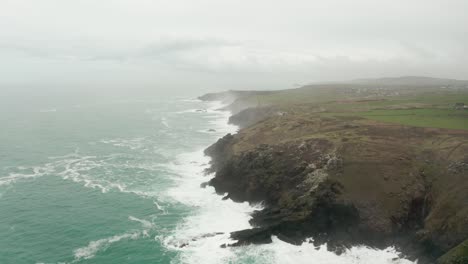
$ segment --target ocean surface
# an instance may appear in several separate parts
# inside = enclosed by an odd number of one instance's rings
[[[248,222],[250,213],[261,206],[222,200],[211,187],[201,188],[201,184],[213,177],[203,173],[209,162],[202,150],[227,133],[234,133],[238,128],[227,124],[228,112],[218,111],[221,103],[205,103],[188,96],[184,97],[166,95],[134,99],[129,97],[89,100],[54,98],[45,96],[33,97],[18,96],[11,98],[3,96],[0,101],[0,264],[45,263],[210,263],[331,263],[335,264],[366,263],[413,263],[399,258],[395,249],[377,250],[365,247],[354,247],[339,256],[326,250],[326,245],[316,248],[311,243],[298,247],[273,238],[273,244],[221,249],[220,244],[229,243],[229,232],[250,227]]]

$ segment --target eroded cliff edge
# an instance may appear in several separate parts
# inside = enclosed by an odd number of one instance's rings
[[[437,259],[442,263],[464,263],[463,256],[446,260],[454,249],[466,249],[468,230],[468,131],[411,127],[373,121],[356,117],[329,117],[296,108],[290,112],[275,106],[267,106],[240,111],[230,119],[243,127],[236,135],[227,135],[204,151],[213,158],[211,169],[215,176],[209,183],[221,194],[236,201],[264,202],[266,208],[253,214],[252,223],[256,228],[231,233],[232,237],[238,241],[236,245],[271,242],[271,234],[289,243],[300,244],[312,236],[317,243],[328,242],[331,248],[338,251],[346,246],[362,244],[378,247],[396,245],[407,255],[419,258],[421,262],[431,263]]]

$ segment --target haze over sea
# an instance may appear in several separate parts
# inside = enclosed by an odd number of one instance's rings
[[[209,180],[211,176],[202,174],[209,162],[202,150],[227,133],[234,133],[237,128],[226,123],[230,113],[218,111],[220,104],[203,102],[195,99],[198,94],[170,95],[162,93],[158,95],[144,96],[99,97],[92,100],[85,96],[70,96],[21,94],[0,96],[0,263],[261,263],[412,263],[399,257],[394,249],[376,250],[363,247],[355,247],[338,256],[326,250],[326,246],[317,248],[307,243],[299,247],[282,242],[275,238],[273,244],[233,248],[221,248],[220,244],[229,243],[229,232],[249,227],[249,214],[257,207],[221,199],[211,187],[201,188],[200,184]]]

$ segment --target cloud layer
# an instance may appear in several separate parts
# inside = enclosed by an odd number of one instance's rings
[[[92,1],[48,0],[1,0],[0,5],[0,70],[6,74],[1,83],[14,84],[33,82],[74,82],[127,83],[139,81],[148,85],[180,86],[193,83],[217,87],[221,83],[235,80],[232,85],[239,88],[268,88],[306,82],[397,75],[429,75],[468,79],[468,67],[464,67],[468,57],[468,19],[464,12],[468,7],[468,2],[461,0],[416,0],[412,1],[388,0],[271,1],[261,0],[250,1],[218,0],[183,1],[115,0]]]

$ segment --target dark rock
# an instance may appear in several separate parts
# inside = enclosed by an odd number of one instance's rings
[[[270,243],[272,242],[271,237],[271,230],[267,228],[252,228],[254,229],[249,229],[233,232],[231,234],[231,238],[235,240],[239,240],[235,243],[230,245],[233,246],[240,246],[250,244],[263,244]]]
[[[276,234],[277,238],[287,243],[289,243],[295,245],[301,245],[302,243],[302,241],[298,241],[297,239],[294,239],[280,233]]]
[[[422,146],[432,146],[424,142],[426,136],[431,143],[436,133],[428,134],[419,128],[411,129],[401,129],[396,126],[384,127],[348,123],[344,125],[339,120],[322,118],[309,122],[302,117],[295,121],[294,113],[280,117],[268,117],[264,120],[241,130],[237,135],[227,135],[205,150],[205,154],[212,157],[210,172],[215,172],[215,177],[208,182],[220,194],[228,194],[222,198],[242,202],[264,202],[264,209],[254,212],[251,221],[254,228],[231,233],[231,237],[238,241],[230,246],[265,243],[270,243],[272,234],[285,242],[298,245],[308,238],[313,236],[315,246],[327,243],[329,249],[339,253],[352,246],[361,244],[381,248],[394,245],[412,259],[419,258],[421,263],[429,263],[463,241],[468,235],[468,229],[464,223],[463,207],[468,198],[466,190],[467,160],[463,157],[447,161],[449,155],[440,154],[440,150],[421,150]],[[447,135],[441,134],[442,139]]]

